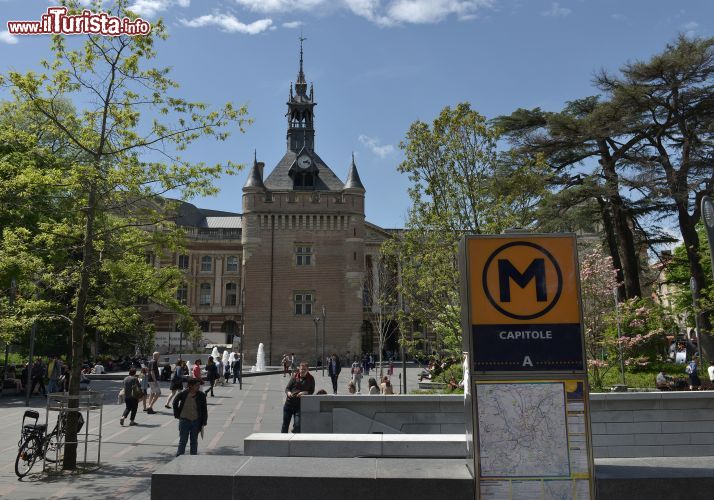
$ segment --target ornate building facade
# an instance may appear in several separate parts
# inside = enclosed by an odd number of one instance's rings
[[[284,353],[295,353],[298,358],[312,361],[323,354],[323,333],[325,355],[334,352],[347,357],[367,351],[377,352],[377,339],[370,321],[375,306],[364,290],[378,288],[378,282],[365,288],[364,279],[377,280],[378,273],[370,272],[379,257],[379,246],[391,233],[365,220],[365,192],[354,159],[344,168],[345,182],[318,155],[315,144],[314,90],[308,87],[303,68],[302,46],[297,81],[290,88],[287,109],[286,149],[282,158],[270,172],[255,158],[242,194],[242,214],[201,209],[187,203],[181,206],[177,223],[185,229],[188,240],[186,255],[173,255],[176,265],[185,270],[186,282],[177,296],[188,305],[204,333],[204,343],[231,344],[242,350],[249,360],[254,358],[258,345],[263,343],[268,364],[278,364]],[[156,310],[157,347],[164,351],[177,351],[180,340],[175,315]],[[397,350],[398,333],[395,327],[387,337],[384,350]]]

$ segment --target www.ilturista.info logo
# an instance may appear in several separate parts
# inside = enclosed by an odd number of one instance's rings
[[[122,18],[110,15],[104,12],[95,12],[85,9],[81,14],[67,15],[67,7],[49,7],[46,14],[41,15],[40,21],[7,21],[8,32],[12,35],[27,35],[64,34],[68,35],[81,34],[116,36],[129,35],[127,36],[148,35],[151,30],[151,23],[140,18],[132,19],[126,17]]]

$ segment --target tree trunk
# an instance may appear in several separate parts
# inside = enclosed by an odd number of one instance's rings
[[[612,208],[612,215],[613,227],[618,240],[621,253],[621,260],[626,298],[632,298],[641,296],[641,290],[639,276],[639,260],[635,247],[633,234],[629,224],[629,219],[624,202],[619,192],[619,180],[614,161],[610,155],[605,144],[602,140],[600,144],[601,156],[600,163],[602,167],[609,201]]]
[[[700,296],[706,282],[704,270],[699,259],[700,255],[699,239],[693,218],[689,215],[686,203],[688,198],[686,193],[680,193],[675,198],[679,225],[686,251],[691,275],[696,280],[696,288]],[[698,332],[702,344],[699,348],[700,354],[704,354],[705,358],[709,360],[714,359],[714,339],[711,335],[712,328],[710,315],[708,311],[700,311],[698,314],[702,331]]]
[[[618,284],[617,290],[618,300],[621,302],[627,298],[621,261],[617,243],[617,238],[614,231],[612,215],[606,202],[601,198],[597,196],[597,200],[600,207],[608,251],[612,259],[612,263],[615,270]]]
[[[77,408],[79,404],[80,381],[83,356],[85,321],[89,289],[89,280],[92,267],[94,263],[94,231],[96,195],[96,187],[93,183],[90,188],[86,212],[85,232],[83,242],[83,254],[75,315],[72,325],[72,362],[70,370],[69,399],[68,408]],[[75,470],[77,465],[77,434],[78,412],[69,412],[65,432],[65,449],[63,463],[63,470]]]

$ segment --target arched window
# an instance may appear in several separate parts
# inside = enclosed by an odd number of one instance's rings
[[[212,269],[212,257],[210,256],[203,256],[201,259],[201,272],[210,272]]]
[[[225,303],[226,306],[233,306],[237,305],[237,284],[232,282],[228,282],[225,287],[226,291],[225,296],[226,296]]]
[[[211,305],[211,285],[208,283],[202,283],[200,286],[199,301],[199,305]]]
[[[228,256],[226,260],[226,271],[229,272],[238,272],[238,257],[236,256]]]

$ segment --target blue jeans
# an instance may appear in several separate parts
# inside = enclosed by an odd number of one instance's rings
[[[190,435],[190,455],[197,455],[197,438],[201,428],[201,424],[200,420],[195,420],[193,421],[185,419],[179,419],[179,433],[180,437],[176,456],[183,455],[185,452],[186,445]]]
[[[294,417],[293,426],[293,433],[300,433],[300,409],[286,405],[285,405],[283,409],[283,420],[281,432],[287,434],[291,418]]]

